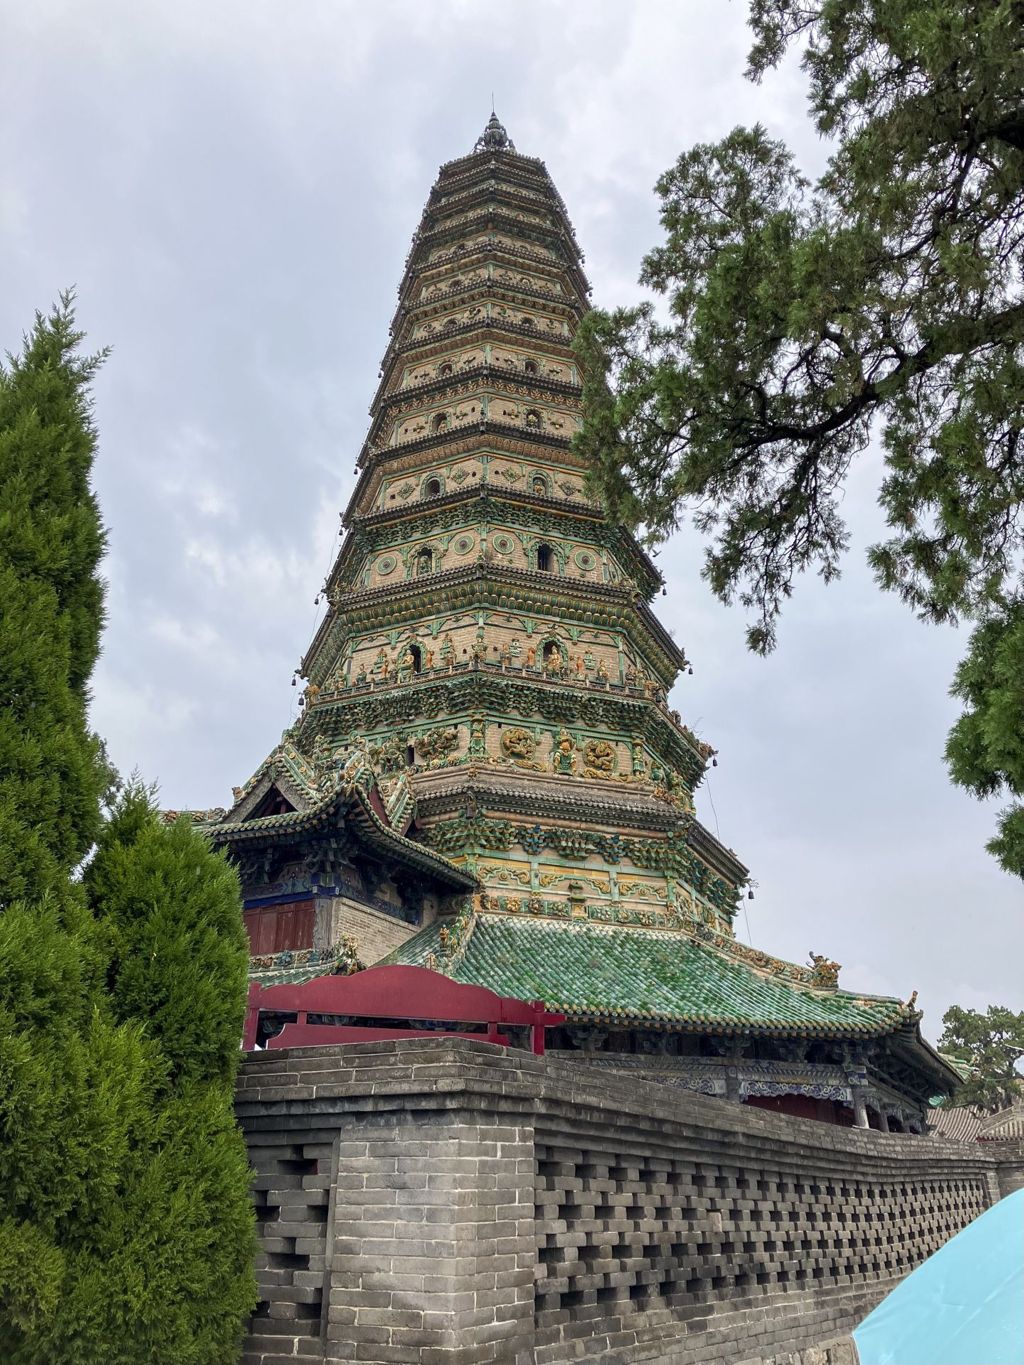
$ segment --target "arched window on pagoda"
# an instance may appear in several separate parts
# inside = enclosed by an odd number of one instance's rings
[[[413,670],[416,673],[420,673],[422,669],[422,653],[421,648],[418,644],[412,643],[408,646],[408,651],[411,657]]]
[[[418,551],[415,560],[415,576],[420,576],[431,573],[434,568],[434,553],[430,548],[424,547]]]
[[[560,663],[563,657],[557,641],[553,640],[548,640],[544,645],[542,651],[542,660],[546,667],[553,659]]]
[[[532,429],[539,429],[541,426],[541,416],[538,410],[532,409],[526,412],[525,421],[526,426]]]
[[[536,376],[539,372],[537,362],[531,359],[527,359],[524,364],[524,370],[527,375]]]
[[[548,481],[543,474],[535,472],[531,477],[531,489],[534,495],[546,498],[549,494],[549,486]]]
[[[435,433],[446,431],[450,422],[446,413],[438,413],[433,420],[433,429]]]
[[[437,373],[438,377],[450,377],[453,373],[453,365],[449,362],[444,362],[438,366]]]
[[[533,328],[535,325],[535,321],[530,315],[522,315],[520,319],[520,324],[525,327]]]
[[[439,496],[442,492],[442,485],[440,479],[436,477],[432,477],[427,479],[424,485],[423,493],[425,497],[431,498]]]
[[[536,554],[536,567],[539,572],[553,572],[554,568],[554,552],[551,546],[547,544],[542,544],[538,546]]]

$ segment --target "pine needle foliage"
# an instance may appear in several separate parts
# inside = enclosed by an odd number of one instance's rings
[[[985,1013],[952,1005],[943,1016],[944,1030],[938,1046],[971,1067],[970,1075],[957,1090],[949,1103],[955,1105],[971,1105],[991,1113],[1018,1104],[1024,1099],[1024,1077],[1020,1070],[1024,1055],[1024,1012],[1016,1013],[1003,1006],[991,1006]]]
[[[786,146],[759,125],[686,150],[657,182],[665,240],[644,259],[641,279],[665,304],[588,314],[574,340],[584,375],[585,428],[576,438],[610,511],[656,543],[688,517],[708,538],[704,575],[722,601],[739,600],[752,614],[747,644],[762,654],[775,647],[778,616],[803,571],[838,577],[849,536],[840,510],[852,467],[877,437],[885,459],[877,496],[888,525],[887,538],[868,552],[876,580],[926,620],[979,625],[954,691],[971,708],[947,751],[953,779],[979,796],[1001,792],[1013,798],[989,847],[1008,871],[1024,875],[1024,755],[1006,740],[1008,712],[1018,735],[1024,731],[1020,687],[1004,688],[1005,662],[1017,653],[1024,607],[1024,28],[1023,0],[750,0],[750,78],[757,80],[795,49],[808,76],[810,117],[832,149],[825,172],[811,184]]]

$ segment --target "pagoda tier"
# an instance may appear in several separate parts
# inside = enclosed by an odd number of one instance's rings
[[[687,916],[728,933],[746,868],[693,820],[693,795],[711,753],[667,708],[666,696],[687,659],[650,610],[662,578],[629,532],[609,522],[588,488],[586,463],[571,444],[581,420],[581,388],[571,340],[589,301],[579,250],[563,204],[541,162],[515,153],[495,119],[473,154],[444,166],[428,200],[408,258],[354,493],[345,516],[347,536],[326,586],[330,610],[301,666],[309,681],[301,739],[346,756],[362,745],[383,784],[403,773],[416,801],[418,838],[473,873],[495,898],[517,893],[541,907],[580,898],[589,916],[617,923]]]

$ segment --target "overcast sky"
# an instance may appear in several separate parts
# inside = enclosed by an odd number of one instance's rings
[[[756,87],[743,80],[746,6],[733,0],[517,0],[513,3],[251,0],[0,0],[0,348],[13,349],[34,314],[73,282],[90,344],[114,349],[97,383],[98,489],[110,532],[108,626],[95,684],[94,718],[120,768],[159,782],[165,807],[225,805],[296,714],[291,675],[319,620],[313,601],[337,550],[338,513],[347,502],[406,252],[439,163],[467,153],[489,117],[491,96],[519,151],[544,158],[575,224],[598,305],[632,301],[641,257],[659,238],[653,182],[686,146],[760,119],[814,170],[825,155],[805,117],[803,76],[794,65]],[[951,630],[924,626],[872,584],[863,553],[878,531],[876,462],[868,456],[853,477],[845,503],[855,541],[839,585],[805,581],[787,610],[776,654],[766,662],[744,652],[742,611],[719,605],[699,578],[700,542],[683,530],[658,558],[671,590],[657,605],[696,669],[672,694],[684,720],[720,749],[719,765],[697,798],[700,818],[748,863],[759,886],[736,928],[763,948],[803,963],[810,949],[841,961],[843,986],[905,998],[917,987],[933,1041],[947,1005],[1024,1007],[1022,889],[983,851],[996,812],[950,786],[940,754],[956,709],[946,691],[964,642]]]

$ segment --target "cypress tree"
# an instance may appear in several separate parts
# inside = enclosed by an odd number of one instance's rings
[[[18,898],[33,898],[61,882],[88,851],[100,828],[100,798],[109,779],[100,744],[86,725],[87,685],[98,652],[103,613],[103,588],[97,572],[105,538],[89,479],[96,441],[90,410],[89,384],[103,356],[80,357],[71,298],[66,294],[48,318],[38,315],[21,355],[0,368],[0,829],[0,908]]]
[[[21,355],[0,368],[0,1360],[11,1365],[223,1365],[236,1359],[242,1319],[252,1304],[252,1226],[244,1150],[229,1109],[244,1003],[244,941],[235,876],[189,829],[161,829],[144,793],[132,788],[104,829],[100,802],[112,779],[99,742],[87,727],[88,682],[99,648],[104,593],[97,571],[105,539],[89,480],[96,443],[88,387],[101,357],[82,358],[69,295],[48,317],[38,316]],[[73,874],[98,838],[95,866],[80,881]]]
[[[69,1338],[67,1351],[56,1352],[48,1345],[57,1331],[74,1330],[65,1307],[70,1291],[102,1277],[104,1249],[98,1243],[115,1222],[119,1193],[130,1159],[146,1130],[153,1094],[155,1053],[136,1025],[116,1026],[105,1000],[105,950],[81,887],[71,877],[101,828],[100,798],[110,779],[99,742],[87,729],[88,681],[99,647],[104,592],[97,572],[105,538],[89,480],[96,442],[88,387],[102,356],[81,357],[70,295],[48,317],[38,316],[19,356],[0,368],[0,1359],[12,1365],[96,1361]]]
[[[139,1187],[129,1193],[130,1223],[139,1231],[126,1251],[128,1268],[137,1260],[149,1267],[149,1279],[134,1299],[132,1334],[140,1352],[125,1361],[165,1359],[179,1365],[211,1365],[236,1359],[242,1323],[257,1299],[253,1277],[254,1225],[246,1151],[231,1112],[247,990],[248,944],[241,917],[238,874],[183,818],[171,825],[161,824],[147,791],[134,782],[120,798],[85,876],[87,894],[109,945],[108,987],[115,1019],[143,1025],[147,1039],[160,1050],[163,1072],[154,1115],[160,1127],[159,1153]]]

